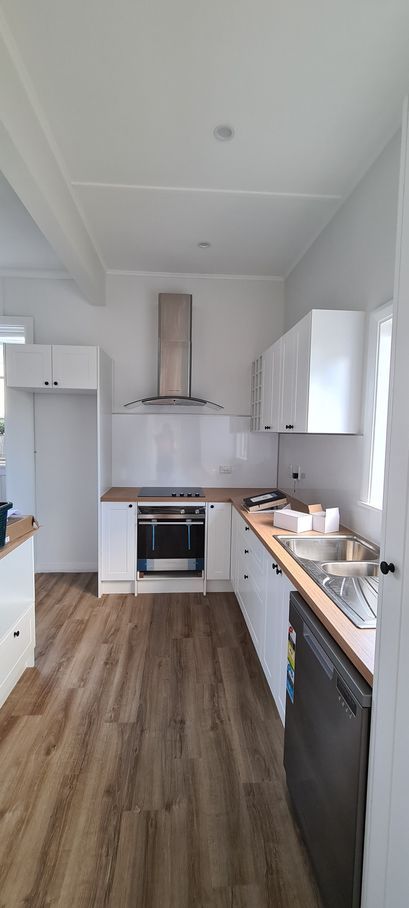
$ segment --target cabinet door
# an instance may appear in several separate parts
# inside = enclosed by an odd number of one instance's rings
[[[296,383],[298,340],[297,326],[285,334],[282,339],[282,379],[280,428],[282,432],[289,431],[293,431],[295,422],[295,403]]]
[[[273,392],[273,368],[274,354],[273,345],[262,354],[262,361],[263,365],[262,370],[261,410],[261,431],[269,432],[273,430],[273,416],[272,412]]]
[[[231,541],[231,505],[228,503],[216,502],[207,506],[207,544],[206,567],[206,576],[208,580],[224,580],[230,579]]]
[[[120,581],[134,580],[136,576],[136,504],[129,502],[103,502],[102,506],[102,551],[101,580]]]
[[[286,576],[283,574],[278,577],[280,584],[279,609],[277,619],[277,672],[275,685],[276,689],[275,701],[283,724],[285,723],[286,693],[287,660],[288,640],[289,612],[289,605],[290,593],[294,588]]]
[[[282,380],[282,340],[281,338],[273,345],[272,352],[272,394],[271,417],[272,430],[276,432],[280,431],[280,416]]]
[[[8,344],[6,350],[6,381],[8,387],[32,389],[51,387],[52,380],[51,345],[27,344]]]
[[[282,432],[306,432],[308,419],[309,372],[310,354],[311,318],[310,313],[282,337],[282,378],[280,427]]]
[[[293,587],[288,579],[283,573],[277,574],[275,568],[275,562],[269,558],[266,588],[266,605],[263,665],[267,679],[283,724],[285,720],[286,688],[287,654],[289,603],[289,596]]]
[[[88,346],[56,345],[52,347],[53,383],[53,387],[76,390],[97,390],[97,348]]]

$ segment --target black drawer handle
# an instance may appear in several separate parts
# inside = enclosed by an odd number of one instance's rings
[[[19,637],[20,633],[20,631],[18,630],[16,631],[14,631],[14,635],[15,639],[17,637]]]
[[[58,386],[58,381],[54,380],[56,381],[53,382],[54,386]]]
[[[281,574],[282,574],[282,570],[277,566],[276,567],[276,572],[277,576]]]
[[[390,571],[390,573],[394,573],[395,571],[395,566],[392,562],[388,564],[385,560],[380,563],[380,569],[382,573],[382,574],[387,575]]]
[[[244,554],[248,554],[249,552],[249,550],[248,549],[244,549]]]
[[[272,563],[272,569],[275,570],[277,569],[277,565],[276,563]]]
[[[49,385],[49,381],[45,381],[44,383],[47,387]]]
[[[247,526],[245,526],[245,530],[246,532],[249,531],[249,527]]]
[[[249,579],[248,578],[248,575],[246,574],[243,575],[245,580]]]

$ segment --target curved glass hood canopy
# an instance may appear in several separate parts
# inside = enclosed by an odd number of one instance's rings
[[[203,407],[207,406],[216,409],[223,409],[223,406],[191,395],[192,315],[192,296],[188,294],[177,294],[159,293],[158,345],[158,395],[129,402],[124,406],[129,408],[141,405],[154,406],[170,406]]]

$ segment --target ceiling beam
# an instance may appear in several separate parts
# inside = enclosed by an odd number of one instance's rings
[[[52,247],[88,302],[95,305],[105,305],[105,270],[76,202],[61,158],[11,34],[0,12],[0,169]]]

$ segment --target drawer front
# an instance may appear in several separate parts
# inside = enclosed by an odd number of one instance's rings
[[[0,642],[0,685],[4,682],[19,660],[25,651],[33,642],[33,610],[29,609],[19,620],[12,629]]]

